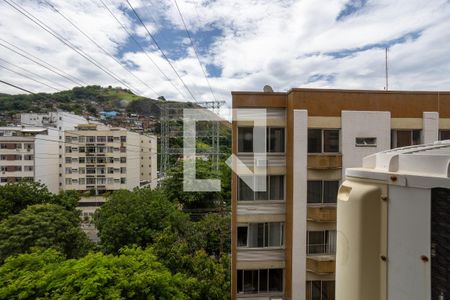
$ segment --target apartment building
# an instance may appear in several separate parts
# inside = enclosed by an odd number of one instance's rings
[[[0,127],[0,185],[22,181],[35,181],[45,184],[51,192],[57,192],[59,179],[58,174],[58,168],[59,158],[57,134],[41,127],[33,127],[17,126],[15,127]]]
[[[252,171],[258,164],[266,166],[267,178],[253,178],[266,181],[267,192],[255,192],[244,182],[243,177],[233,174],[232,183],[232,299],[270,299],[335,300],[335,295],[336,201],[338,188],[344,177],[345,168],[360,166],[365,156],[391,148],[431,142],[440,139],[450,139],[450,92],[376,91],[308,89],[293,89],[285,93],[263,92],[233,92],[233,109],[266,108],[266,139],[267,154],[265,162],[255,161],[253,145],[254,122],[233,120],[233,153]],[[255,113],[255,121],[259,116]]]
[[[62,165],[63,171],[62,176],[62,190],[78,190],[84,192],[90,192],[94,195],[100,195],[106,192],[122,189],[132,190],[137,187],[144,186],[156,187],[157,157],[157,144],[156,137],[140,135],[122,128],[115,128],[97,124],[83,124],[77,126],[75,130],[65,131],[65,144]]]

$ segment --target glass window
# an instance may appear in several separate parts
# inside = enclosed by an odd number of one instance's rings
[[[245,293],[252,294],[272,292],[283,292],[283,269],[261,269],[259,270],[237,270],[237,289],[238,293]]]
[[[336,231],[332,230],[328,231],[307,231],[307,255],[316,254],[323,254],[330,255],[336,253]]]
[[[335,300],[335,282],[333,281],[307,281],[306,286],[306,300]]]
[[[266,152],[279,153],[283,153],[285,150],[285,132],[284,128],[268,128],[268,134],[267,132],[268,139],[267,143],[268,151]]]
[[[244,273],[244,284],[243,282],[244,289],[244,293],[257,293],[258,289],[258,270],[245,270]]]
[[[272,292],[282,292],[283,290],[283,270],[281,269],[269,269],[269,291]]]
[[[441,130],[439,134],[439,140],[450,140],[450,130]]]
[[[266,191],[261,191],[255,192],[246,184],[242,178],[238,179],[238,201],[264,200],[284,200],[284,175],[271,175],[266,177],[257,176],[253,177],[248,175],[248,178],[256,180],[255,185],[262,184],[265,180],[266,186]]]
[[[268,278],[269,280],[268,274],[269,270],[263,269],[264,270],[259,270],[259,292],[261,293],[268,292]]]
[[[339,187],[339,181],[327,181],[315,180],[311,180],[307,182],[307,203],[314,204],[331,203],[335,204],[337,201],[337,195]]]
[[[358,147],[376,147],[377,145],[377,141],[376,137],[356,137],[355,140],[355,146]]]
[[[417,145],[421,143],[421,130],[392,130],[391,135],[391,148],[404,147],[413,145]]]
[[[269,184],[270,196],[270,200],[284,200],[284,176],[280,175],[272,176],[274,175],[270,176],[269,177]]]
[[[276,247],[282,247],[284,244],[284,223],[280,222],[272,222],[268,223],[250,223],[248,226],[246,243],[248,243],[248,247],[253,248]]]
[[[335,153],[339,152],[339,130],[323,130],[323,139],[324,147],[323,152],[328,153]]]
[[[238,152],[253,152],[253,127],[239,127],[238,130]]]
[[[320,129],[308,129],[308,153],[321,153],[322,151],[322,130]]]
[[[238,247],[246,247],[247,245],[248,230],[248,226],[238,226],[237,235],[237,241]]]

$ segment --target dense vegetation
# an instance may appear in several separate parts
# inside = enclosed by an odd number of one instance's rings
[[[229,194],[229,180],[224,182],[225,193],[180,193],[180,169],[178,165],[159,190],[139,189],[132,191],[118,191],[112,194],[107,201],[96,213],[93,221],[98,229],[101,242],[96,245],[89,242],[80,228],[80,216],[75,206],[79,198],[76,193],[68,192],[57,195],[50,194],[45,187],[35,183],[8,184],[0,187],[0,293],[0,299],[200,299],[229,299],[230,291],[229,255],[230,249],[230,218],[226,210],[228,205],[224,200]],[[189,208],[201,208],[205,206],[216,209],[217,213],[210,213],[194,220],[185,210]],[[227,175],[208,173],[210,163],[198,161],[199,174],[204,177],[217,176],[227,177]],[[179,189],[177,194],[174,189]]]

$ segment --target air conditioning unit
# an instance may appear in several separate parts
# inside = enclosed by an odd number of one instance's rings
[[[346,169],[346,179],[338,191],[337,212],[336,292],[336,300],[395,300],[399,299],[418,300],[439,300],[450,299],[450,140],[432,144],[412,146],[385,151],[366,157],[361,168]]]

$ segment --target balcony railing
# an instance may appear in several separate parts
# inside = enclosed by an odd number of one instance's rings
[[[336,251],[336,245],[334,244],[330,244],[326,243],[328,244],[308,244],[307,247],[307,255],[335,255]]]

